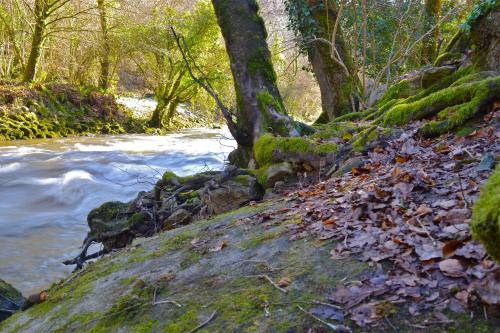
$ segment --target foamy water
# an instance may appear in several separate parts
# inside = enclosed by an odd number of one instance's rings
[[[77,254],[87,231],[86,217],[90,210],[107,201],[127,201],[133,199],[139,191],[149,190],[164,171],[171,170],[180,175],[186,175],[206,170],[221,169],[228,153],[236,146],[227,131],[201,129],[197,130],[188,130],[165,136],[125,135],[8,142],[0,146],[0,278],[9,282],[26,294],[36,291],[65,276],[72,269],[61,264],[63,260]]]

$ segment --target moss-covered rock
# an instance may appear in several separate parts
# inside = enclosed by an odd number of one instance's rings
[[[480,241],[484,246],[489,255],[495,260],[500,263],[500,177],[500,165],[493,173],[487,182],[482,188],[480,198],[475,204],[473,211],[471,228],[474,238]]]
[[[294,159],[298,156],[311,155],[323,156],[334,153],[338,151],[338,145],[331,143],[319,143],[312,138],[302,137],[276,137],[271,134],[265,134],[254,144],[254,156],[259,166],[264,167],[272,164]]]
[[[0,323],[6,319],[11,316],[14,312],[19,310],[22,306],[26,300],[20,292],[6,282],[0,279]]]

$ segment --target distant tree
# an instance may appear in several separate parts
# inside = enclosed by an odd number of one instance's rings
[[[111,64],[110,59],[111,49],[109,33],[108,21],[107,10],[105,0],[97,0],[97,6],[99,13],[99,17],[102,41],[101,42],[99,61],[100,61],[100,71],[99,80],[98,84],[101,89],[106,90],[109,88],[110,72],[110,68]]]
[[[440,33],[438,22],[441,11],[442,4],[441,0],[425,0],[424,20],[423,29],[424,33],[431,31],[422,41],[422,62],[425,64],[433,63],[437,56],[438,44]]]
[[[341,7],[337,6],[336,1],[310,0],[288,0],[285,2],[290,18],[290,25],[300,38],[299,45],[307,54],[320,88],[323,112],[317,121],[324,123],[355,109],[354,100],[358,78],[352,60],[349,47],[345,42],[339,19],[339,9],[341,14],[346,1],[341,1]]]

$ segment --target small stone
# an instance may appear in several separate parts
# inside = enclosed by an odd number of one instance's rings
[[[477,167],[476,170],[479,172],[484,171],[488,171],[492,170],[495,166],[496,163],[494,155],[490,153],[488,153],[484,155],[480,163]]]
[[[335,167],[331,169],[328,173],[329,176],[338,177],[339,177],[347,173],[352,171],[353,168],[358,168],[362,167],[365,163],[365,160],[361,157],[353,157],[344,162],[340,168],[336,169]]]

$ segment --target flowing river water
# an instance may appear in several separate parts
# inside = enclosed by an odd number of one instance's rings
[[[81,137],[0,143],[0,278],[12,284],[26,295],[40,290],[68,274],[72,268],[62,265],[62,261],[77,254],[88,229],[85,218],[90,210],[107,201],[127,201],[133,199],[139,191],[149,190],[164,171],[168,169],[180,175],[186,175],[209,169],[222,169],[225,157],[236,145],[227,132],[223,130],[197,129],[181,131],[165,136],[126,135],[114,136]]]

